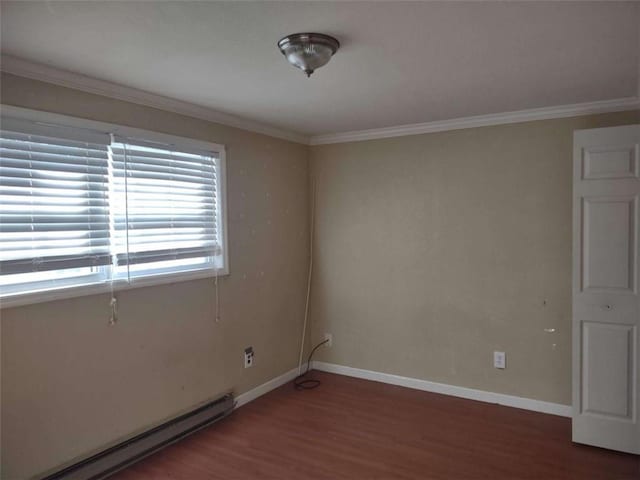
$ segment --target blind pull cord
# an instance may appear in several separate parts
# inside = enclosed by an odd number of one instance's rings
[[[110,312],[109,325],[114,326],[118,321],[118,308],[117,299],[115,295],[114,284],[115,267],[111,266],[109,270],[110,274],[109,284],[110,288],[110,296],[111,296],[109,304],[110,308]],[[109,157],[110,172],[113,167],[111,154],[110,152]],[[112,134],[110,134],[112,144],[115,140],[115,136]],[[126,193],[126,167],[125,169],[125,195]],[[110,212],[110,225],[112,217]],[[125,199],[125,212],[126,210],[126,201]],[[125,156],[125,166],[126,164],[126,154]],[[128,243],[127,245],[127,254],[128,252]],[[117,255],[115,260],[117,264]],[[111,185],[111,180],[109,182]]]
[[[215,291],[215,322],[218,323],[220,322],[219,295],[218,276],[218,271],[216,266],[214,281]]]
[[[114,326],[118,321],[118,312],[117,299],[113,293],[112,291],[112,295],[110,301],[110,305],[111,313],[109,321],[109,326]]]
[[[109,326],[115,326],[119,319],[118,316],[118,304],[114,288],[114,278],[113,280],[114,271],[112,267],[110,270],[110,280],[109,284],[110,288],[110,299],[109,303],[110,311]]]
[[[110,270],[110,277],[109,281],[110,291],[110,300],[109,304],[110,310],[109,326],[115,326],[118,321],[118,308],[117,299],[115,295],[114,284],[114,271],[113,266]]]

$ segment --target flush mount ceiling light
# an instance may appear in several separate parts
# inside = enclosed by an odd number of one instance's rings
[[[335,54],[340,46],[339,40],[327,35],[318,33],[296,33],[282,38],[278,43],[278,47],[289,63],[305,72],[308,78],[317,69],[328,63],[333,54]]]

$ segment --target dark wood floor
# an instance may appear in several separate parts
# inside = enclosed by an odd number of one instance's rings
[[[113,477],[119,480],[164,479],[350,479],[600,479],[607,480],[640,479],[640,457],[571,443],[570,419],[413,390],[326,373],[312,372],[324,383],[315,390],[298,392],[288,384],[239,409],[226,419],[148,458]]]

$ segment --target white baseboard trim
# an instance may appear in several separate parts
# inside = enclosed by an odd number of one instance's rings
[[[314,361],[311,366],[317,370],[332,373],[380,382],[435,393],[506,406],[566,417],[572,417],[572,406],[504,394],[497,393],[428,381],[419,379],[361,369],[318,361]]]
[[[236,409],[279,387],[287,383],[292,380],[298,375],[299,369],[297,367],[288,371],[283,374],[268,381],[246,392],[235,397],[236,402],[234,408]],[[306,362],[302,366],[302,371],[306,370]]]

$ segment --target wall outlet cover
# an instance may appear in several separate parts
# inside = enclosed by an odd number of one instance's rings
[[[253,366],[254,362],[254,352],[252,347],[247,347],[244,351],[244,368],[249,368]]]
[[[494,367],[498,369],[505,369],[506,367],[506,352],[494,351]]]

